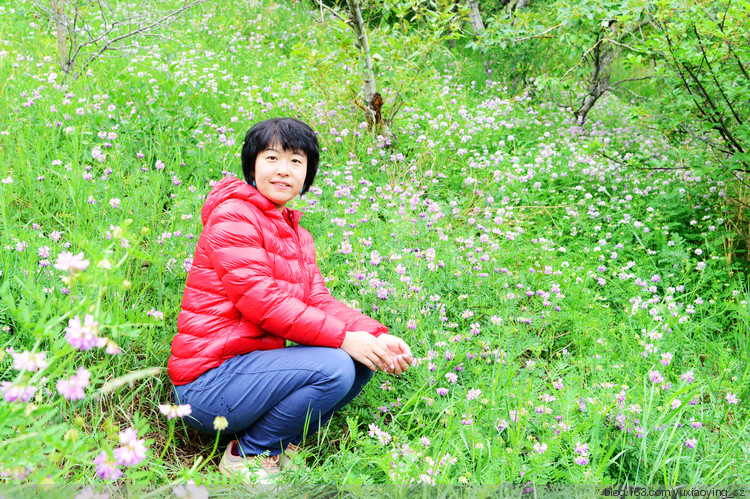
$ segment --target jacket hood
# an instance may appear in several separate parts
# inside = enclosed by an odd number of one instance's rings
[[[296,225],[302,215],[301,212],[287,208],[280,212],[273,203],[260,193],[257,189],[241,179],[229,176],[224,178],[214,185],[207,197],[201,212],[202,225],[206,225],[214,209],[224,202],[230,199],[238,199],[253,204],[271,218],[282,218],[290,221]]]

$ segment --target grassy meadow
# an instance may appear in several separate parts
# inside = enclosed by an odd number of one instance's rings
[[[417,363],[401,378],[378,373],[359,398],[304,444],[308,471],[287,477],[288,482],[367,484],[617,483],[654,484],[750,483],[748,288],[742,269],[727,251],[730,213],[723,208],[728,185],[671,164],[657,171],[632,159],[665,157],[669,145],[624,103],[610,96],[596,109],[583,130],[566,111],[532,90],[511,96],[498,73],[487,79],[481,62],[470,53],[433,47],[413,57],[421,34],[373,26],[370,36],[387,113],[396,107],[391,138],[370,133],[355,100],[362,82],[351,32],[338,19],[306,2],[206,2],[184,13],[161,38],[142,37],[128,50],[104,53],[77,81],[67,78],[56,63],[57,45],[50,22],[37,14],[31,0],[0,6],[0,369],[0,483],[229,484],[216,467],[224,447],[199,436],[178,418],[166,419],[158,405],[174,404],[166,366],[183,288],[201,226],[200,208],[212,184],[227,175],[241,175],[239,152],[245,131],[256,121],[277,116],[299,117],[317,130],[322,148],[320,172],[310,192],[294,202],[315,239],[318,261],[333,295],[384,323],[411,344]],[[120,2],[120,13],[140,7]]]

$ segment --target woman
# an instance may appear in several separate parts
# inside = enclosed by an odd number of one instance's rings
[[[285,207],[293,198],[308,191],[318,171],[319,147],[313,130],[303,122],[290,118],[276,118],[256,124],[248,131],[242,150],[242,165],[245,181],[228,177],[214,185],[202,209],[203,228],[187,281],[168,368],[179,403],[191,405],[192,413],[187,422],[202,432],[215,434],[214,419],[223,415],[229,424],[225,431],[238,435],[227,448],[219,466],[223,474],[236,475],[245,482],[269,482],[284,466],[307,432],[313,432],[359,393],[377,369],[400,375],[413,362],[409,346],[380,323],[342,304],[328,293],[316,261],[312,236],[298,224],[302,213]],[[288,341],[297,345],[285,348]]]

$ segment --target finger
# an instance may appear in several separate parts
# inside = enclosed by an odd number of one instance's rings
[[[405,343],[401,340],[397,341],[392,347],[393,351],[400,353],[405,353],[405,348],[404,350]]]
[[[388,371],[394,368],[392,359],[387,350],[378,346],[373,348],[373,354],[377,356],[378,360],[378,364],[384,371]]]
[[[402,372],[406,371],[409,367],[409,363],[404,356],[399,356],[398,363],[399,370]]]
[[[379,369],[384,372],[387,372],[391,362],[386,363],[379,357],[375,351],[372,351],[370,355],[368,355],[368,359],[375,367],[372,371],[376,371]]]
[[[411,350],[407,344],[405,351],[403,355],[404,360],[410,365],[413,361],[413,356]]]
[[[402,339],[403,346],[403,350],[406,355],[411,359],[412,357],[412,353],[410,348],[408,344],[406,344]]]
[[[374,372],[378,371],[377,370],[377,365],[370,359],[366,357],[362,359],[361,363],[370,370]]]

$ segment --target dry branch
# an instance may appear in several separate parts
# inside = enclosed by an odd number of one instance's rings
[[[99,0],[84,7],[89,8],[94,5],[96,23],[101,28],[97,31],[89,24],[86,11],[77,0],[50,0],[50,8],[46,8],[37,0],[37,8],[40,14],[48,19],[55,27],[61,70],[75,79],[85,72],[92,63],[108,51],[122,51],[134,45],[124,47],[120,44],[125,40],[143,35],[159,36],[158,30],[165,28],[181,14],[206,0],[194,0],[173,11],[153,11],[146,9],[143,13],[135,14],[128,12],[121,14],[115,11],[107,0]]]

